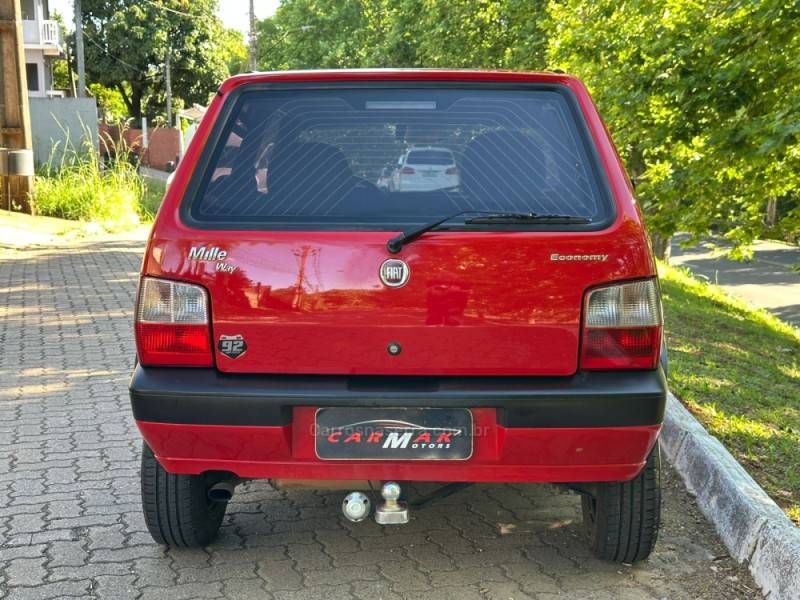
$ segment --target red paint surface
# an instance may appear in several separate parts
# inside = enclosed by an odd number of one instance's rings
[[[141,273],[202,284],[210,291],[213,342],[221,335],[245,335],[248,351],[236,360],[215,353],[216,368],[226,372],[433,375],[570,375],[578,369],[582,299],[587,289],[604,283],[655,276],[655,267],[632,188],[605,128],[583,84],[566,75],[485,71],[383,71],[288,72],[237,76],[225,82],[211,104],[176,173],[153,227]],[[610,185],[617,217],[604,231],[572,233],[554,232],[431,232],[403,249],[399,256],[409,264],[412,276],[402,289],[387,289],[379,283],[378,268],[389,255],[384,244],[398,232],[199,231],[186,227],[179,218],[179,204],[213,124],[231,91],[242,84],[286,81],[384,81],[546,82],[565,86],[575,93]],[[296,409],[292,425],[283,427],[210,426],[138,423],[141,432],[167,471],[190,474],[211,470],[231,471],[241,477],[264,478],[567,482],[627,480],[639,473],[661,427],[534,429],[497,426],[494,409],[474,409],[477,437],[473,458],[458,462],[362,461],[321,461],[315,457],[311,428],[314,408]],[[227,251],[235,274],[216,272],[214,263],[187,261],[189,247],[205,245]],[[552,262],[553,254],[609,254],[607,262]],[[302,255],[311,285],[297,286]],[[385,352],[388,342],[398,342],[404,350],[394,357]]]
[[[222,335],[244,334],[249,351],[235,360],[216,352],[216,367],[223,372],[431,375],[570,375],[578,369],[582,296],[586,289],[597,284],[656,275],[640,215],[616,152],[584,86],[574,78],[554,74],[454,71],[382,71],[291,72],[237,76],[225,82],[215,97],[176,174],[159,213],[149,243],[142,274],[201,283],[210,290],[214,342]],[[233,88],[248,83],[279,81],[384,81],[388,80],[547,82],[566,86],[575,93],[608,177],[618,216],[610,228],[595,232],[433,232],[405,247],[399,255],[410,265],[411,277],[403,288],[389,290],[380,283],[377,269],[389,255],[384,244],[398,232],[205,231],[189,229],[179,219],[178,208],[193,167],[224,101]],[[187,261],[190,246],[216,246],[228,252],[228,263],[238,268],[234,274],[215,271],[215,263]],[[552,262],[552,254],[609,254],[607,262]],[[385,352],[388,342],[398,342],[404,350],[396,357]],[[300,268],[309,283],[298,287]]]
[[[432,481],[566,482],[627,480],[637,475],[660,430],[660,426],[607,428],[506,428],[495,424],[495,409],[473,409],[476,436],[473,457],[465,461],[325,461],[316,458],[312,430],[314,408],[296,408],[293,425],[280,427],[183,425],[137,422],[141,433],[164,467],[173,473],[196,474],[208,470],[229,471],[246,478],[331,479],[368,479]]]

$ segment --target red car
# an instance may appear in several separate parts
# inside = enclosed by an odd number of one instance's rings
[[[647,558],[657,538],[660,504],[658,436],[663,419],[666,391],[660,298],[655,263],[631,184],[585,87],[576,78],[559,74],[484,71],[378,70],[260,73],[237,76],[222,84],[169,187],[153,228],[142,267],[135,326],[138,362],[129,385],[133,412],[144,440],[141,477],[144,511],[149,530],[158,543],[180,546],[206,545],[214,538],[237,483],[254,478],[269,478],[275,486],[336,486],[352,492],[343,501],[344,516],[356,522],[368,516],[381,491],[373,517],[381,524],[404,523],[419,502],[404,503],[403,489],[408,481],[441,481],[440,496],[473,482],[543,482],[563,484],[581,494],[589,542],[599,557],[626,563]],[[377,189],[379,173],[410,147],[442,147],[454,155],[459,175],[457,187],[398,193]]]

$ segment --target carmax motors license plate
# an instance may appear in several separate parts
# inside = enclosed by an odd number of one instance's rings
[[[472,455],[473,443],[472,413],[466,409],[386,408],[331,407],[317,409],[315,439],[317,456],[322,459],[351,460],[466,460]]]

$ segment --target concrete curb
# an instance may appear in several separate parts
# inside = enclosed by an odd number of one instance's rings
[[[715,437],[711,436],[691,414],[673,395],[669,393],[665,421],[661,436],[661,446],[666,456],[680,474],[689,492],[696,496],[699,509],[715,527],[731,555],[739,562],[748,561],[750,571],[765,595],[772,600],[800,600],[800,531],[785,514]]]

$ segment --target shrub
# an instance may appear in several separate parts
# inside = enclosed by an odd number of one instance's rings
[[[66,147],[62,153],[54,147],[51,158],[36,177],[34,192],[34,201],[37,212],[42,215],[100,223],[106,230],[117,230],[130,228],[140,224],[140,204],[146,188],[129,159],[130,154],[127,148],[116,148],[114,154],[103,161],[87,135],[87,141],[80,151]],[[58,164],[54,164],[54,156],[60,156]]]

